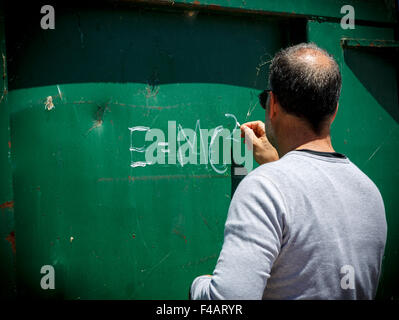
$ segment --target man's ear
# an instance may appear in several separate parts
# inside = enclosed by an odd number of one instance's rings
[[[278,112],[279,112],[278,107],[278,103],[276,95],[272,92],[270,92],[269,97],[270,101],[269,102],[269,116],[268,114],[269,119],[272,119],[277,116]]]
[[[338,102],[337,105],[337,106],[335,111],[331,118],[331,124],[333,122],[336,116],[338,110],[339,104]]]

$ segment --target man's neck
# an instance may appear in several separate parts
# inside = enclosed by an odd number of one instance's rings
[[[327,137],[322,139],[318,139],[302,144],[292,150],[304,149],[308,149],[316,151],[327,152],[335,152],[331,144],[331,140],[330,136]]]
[[[302,131],[301,133],[295,134],[286,135],[284,139],[280,139],[279,144],[278,152],[280,158],[292,150],[305,149],[324,152],[335,152],[332,146],[330,133],[318,136],[312,133]],[[291,137],[291,139],[286,139],[287,136]]]

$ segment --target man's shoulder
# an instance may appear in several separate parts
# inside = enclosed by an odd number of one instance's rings
[[[247,177],[252,179],[256,179],[256,177],[262,177],[274,180],[278,178],[277,180],[286,178],[292,171],[297,171],[299,163],[295,163],[292,159],[285,158],[281,158],[281,159],[261,165],[250,172]]]
[[[286,179],[287,172],[282,165],[277,163],[281,160],[278,160],[273,162],[261,165],[250,172],[240,183],[237,190],[244,194],[252,193],[272,196],[280,198],[282,197],[282,193],[280,183],[281,181]]]
[[[285,189],[294,190],[296,185],[299,188],[308,182],[313,184],[316,183],[324,184],[325,180],[334,180],[336,184],[343,184],[349,187],[351,185],[361,186],[363,189],[367,189],[371,192],[380,194],[377,187],[370,177],[348,158],[345,159],[345,162],[332,162],[327,159],[322,160],[295,154],[283,157],[276,161],[261,165],[250,172],[245,179],[253,181],[259,180],[263,184],[269,185],[271,181],[280,189],[284,192]]]

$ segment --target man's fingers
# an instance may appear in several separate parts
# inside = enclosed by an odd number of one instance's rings
[[[258,138],[256,136],[254,132],[251,128],[247,127],[244,127],[243,129],[245,140],[244,138],[244,143],[248,145],[246,146],[250,149],[255,144],[256,144]]]
[[[257,132],[259,136],[264,136],[265,134],[265,125],[262,121],[257,128]]]
[[[258,137],[258,138],[264,135],[265,133],[265,126],[263,122],[261,121],[251,121],[253,122],[248,122],[241,125],[240,130],[241,128],[241,137],[244,137],[245,133],[245,128],[248,128],[252,130],[256,137]]]
[[[244,126],[248,127],[255,131],[255,132],[259,131],[261,132],[265,130],[265,126],[263,122],[261,121],[251,121],[253,122],[248,122],[241,125],[241,129]]]
[[[264,123],[262,121],[256,120],[258,121],[253,121],[247,122],[241,125],[241,127],[244,126],[246,126],[252,129],[257,128],[255,127],[259,126],[260,123]]]

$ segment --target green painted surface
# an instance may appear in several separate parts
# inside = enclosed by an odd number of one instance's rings
[[[383,261],[383,271],[377,297],[383,299],[399,299],[399,279],[397,271],[399,267],[399,221],[397,213],[399,212],[399,200],[396,195],[399,182],[398,148],[399,144],[399,119],[397,69],[397,54],[394,50],[347,48],[343,49],[340,45],[340,39],[344,37],[365,39],[378,39],[393,40],[393,30],[358,26],[355,30],[342,30],[337,24],[327,23],[309,22],[308,27],[309,40],[313,41],[333,54],[340,64],[343,80],[343,87],[340,100],[338,113],[332,129],[333,145],[335,149],[348,155],[353,162],[373,180],[380,190],[383,197],[386,210],[388,229],[387,245]]]
[[[372,49],[374,48],[383,49],[395,49],[399,48],[399,43],[398,41],[390,40],[385,40],[355,39],[343,38],[342,40],[341,38],[341,43],[342,47],[346,48],[350,48],[354,49],[359,48],[365,49],[364,48]]]
[[[252,0],[248,1],[244,0],[178,0],[173,2],[176,4],[182,3],[187,4],[195,4],[199,6],[207,6],[215,9],[219,7],[237,9],[268,11],[272,13],[281,13],[321,17],[341,18],[344,14],[341,14],[341,8],[345,5],[350,5],[354,7],[356,19],[381,22],[394,22],[396,19],[394,8],[395,4],[395,0],[389,0],[385,1],[377,0],[325,0],[321,1],[307,0],[288,0],[284,1],[278,0]]]
[[[13,206],[12,178],[11,157],[11,148],[9,124],[9,111],[7,86],[6,49],[4,30],[4,17],[2,7],[0,2],[0,170],[1,174],[0,189],[0,281],[0,299],[7,298],[12,298],[16,296],[15,277],[15,254],[14,250],[15,242],[14,217]]]

